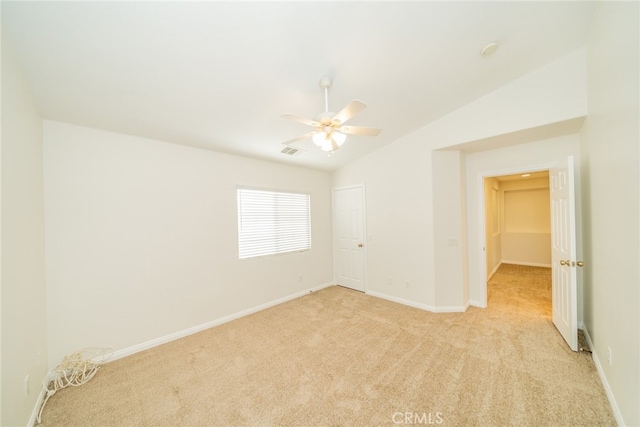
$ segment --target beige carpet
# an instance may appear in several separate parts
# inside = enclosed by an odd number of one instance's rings
[[[43,414],[43,426],[358,426],[416,424],[460,426],[472,425],[491,426],[599,426],[616,425],[589,352],[572,353],[550,322],[550,269],[504,265],[490,281],[488,309],[469,308],[466,313],[436,314],[400,305],[339,287],[331,287],[226,324],[105,365],[90,382],[80,387],[64,389],[51,398]]]

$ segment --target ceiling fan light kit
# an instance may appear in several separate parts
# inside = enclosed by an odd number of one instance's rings
[[[358,100],[353,100],[337,114],[329,112],[328,99],[328,92],[333,80],[329,77],[323,77],[319,83],[324,92],[325,104],[325,111],[316,116],[313,121],[293,114],[283,114],[281,117],[300,122],[313,127],[315,131],[306,134],[282,143],[287,146],[301,140],[311,137],[314,144],[322,150],[331,153],[335,151],[343,145],[346,139],[346,134],[370,136],[375,136],[380,133],[380,129],[355,126],[341,126],[348,120],[358,113],[366,108],[366,104]]]

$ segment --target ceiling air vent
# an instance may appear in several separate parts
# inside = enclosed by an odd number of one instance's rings
[[[290,147],[285,147],[281,152],[281,153],[289,155],[295,155],[300,152],[300,150]]]

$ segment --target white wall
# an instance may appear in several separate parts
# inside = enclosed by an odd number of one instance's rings
[[[42,380],[47,370],[45,260],[44,255],[44,223],[41,120],[30,91],[6,37],[2,35],[2,83],[1,224],[1,323],[2,357],[1,362],[2,380],[2,411],[0,425],[5,426],[24,426],[28,423],[40,391]],[[25,397],[25,378],[29,374],[29,395]]]
[[[44,121],[44,157],[49,353],[49,365],[58,364],[64,355],[88,347],[111,347],[117,351],[124,351],[145,342],[158,339],[330,282],[332,277],[330,174],[313,171],[56,122]],[[238,260],[236,190],[238,185],[311,193],[312,208],[312,251],[244,260]]]
[[[440,150],[432,153],[433,200],[434,248],[435,295],[434,304],[438,309],[446,311],[458,311],[465,307],[468,300],[466,296],[467,290],[465,286],[459,286],[464,283],[467,268],[465,244],[463,208],[464,196],[464,176],[462,164],[464,157],[458,150]]]
[[[639,155],[640,140],[639,81],[639,2],[597,2],[587,45],[588,85],[588,106],[589,114],[582,131],[582,171],[584,191],[583,212],[585,219],[584,235],[585,289],[584,324],[594,344],[594,356],[605,377],[605,386],[616,403],[615,407],[620,425],[638,426],[640,422],[640,279],[639,266],[640,262]],[[612,348],[613,364],[607,363],[607,347]]]
[[[463,150],[467,143],[524,130],[533,129],[582,117],[586,114],[585,76],[585,51],[580,49],[493,92],[393,143],[334,172],[333,185],[337,187],[366,183],[368,241],[367,264],[367,290],[436,311],[440,305],[450,309],[463,309],[468,302],[482,300],[477,288],[467,288],[465,264],[469,263],[469,273],[478,274],[478,223],[471,229],[465,216],[471,212],[477,220],[477,188],[472,188],[473,195],[465,193],[471,189],[460,184],[477,178],[459,165],[465,159],[459,154],[460,161],[444,160],[451,168],[433,168],[440,154],[433,154],[440,149]],[[462,209],[460,220],[453,218],[442,231],[434,218],[448,218],[452,202]],[[475,234],[475,246],[466,248],[466,235],[470,237]],[[387,285],[387,277],[394,277],[394,286]],[[460,249],[450,245],[457,240],[461,243]],[[513,139],[509,144],[516,144],[523,141]],[[410,280],[411,288],[404,286],[406,280]],[[447,203],[438,203],[444,198],[449,198]]]
[[[367,290],[421,304],[433,305],[435,296],[433,260],[433,222],[430,157],[413,142],[405,139],[391,144],[339,170],[334,172],[334,187],[338,187],[366,183],[366,219],[368,239],[367,258]],[[388,285],[388,278],[392,278],[393,285]],[[406,281],[410,282],[410,288],[405,287]]]
[[[547,267],[551,267],[551,237],[549,180],[545,178],[504,181],[500,183],[500,193],[503,201],[502,230],[502,262],[506,263]]]
[[[501,263],[551,267],[551,247],[549,185],[547,178],[533,179],[499,180],[493,177],[488,177],[483,180],[483,187],[484,193],[479,195],[479,201],[484,199],[484,235],[486,266],[485,270],[487,279],[495,272]]]

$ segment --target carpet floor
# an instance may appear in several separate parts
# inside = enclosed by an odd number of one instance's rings
[[[503,265],[488,283],[488,308],[471,307],[464,313],[431,313],[334,286],[210,329],[106,364],[88,384],[61,390],[49,399],[42,416],[42,426],[359,426],[390,425],[497,426],[612,426],[616,424],[590,354],[571,351],[551,323],[550,269]]]

